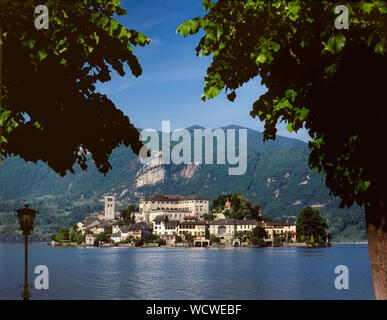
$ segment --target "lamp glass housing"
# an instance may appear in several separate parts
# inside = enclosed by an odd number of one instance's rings
[[[33,225],[35,216],[37,212],[37,211],[30,208],[29,209],[29,204],[26,204],[24,208],[17,210],[16,211],[17,214],[19,219],[20,225],[20,230],[22,230],[25,235],[28,235],[33,229]]]

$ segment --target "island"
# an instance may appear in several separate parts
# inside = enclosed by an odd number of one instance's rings
[[[210,210],[209,199],[198,195],[166,195],[158,194],[141,198],[138,205],[132,204],[122,211],[116,211],[115,194],[109,193],[104,196],[104,209],[100,212],[94,212],[69,228],[63,227],[56,233],[52,235],[52,246],[150,247],[207,247],[220,246],[247,247],[287,246],[296,247],[318,247],[331,245],[331,236],[326,233],[327,225],[325,220],[317,209],[309,206],[302,209],[298,216],[297,222],[285,221],[273,222],[271,217],[263,214],[258,206],[253,204],[244,196],[237,193],[229,195],[221,195],[212,201],[212,209]]]

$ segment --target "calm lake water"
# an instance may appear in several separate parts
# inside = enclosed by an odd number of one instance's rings
[[[197,248],[193,249],[157,248],[55,248],[44,245],[35,244],[30,246],[30,283],[34,283],[35,275],[32,270],[38,265],[46,265],[49,270],[49,290],[31,289],[32,299],[205,299],[366,299],[374,299],[372,280],[367,245],[337,245],[331,248],[245,248],[215,249]],[[24,245],[12,245],[2,244],[0,248],[0,299],[19,299],[21,289],[17,286],[24,281]],[[346,265],[349,270],[349,290],[337,290],[334,285],[334,281],[337,276],[334,272],[336,265]]]

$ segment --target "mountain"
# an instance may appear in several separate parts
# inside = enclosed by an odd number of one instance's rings
[[[89,170],[85,173],[77,167],[74,174],[69,173],[64,177],[60,177],[43,163],[28,163],[18,157],[8,157],[0,166],[0,241],[14,241],[17,237],[15,217],[9,213],[27,201],[40,212],[37,218],[35,231],[33,235],[34,240],[45,239],[61,225],[69,226],[81,219],[90,212],[102,209],[101,199],[105,193],[112,192],[116,195],[118,205],[123,207],[130,203],[136,203],[140,197],[157,193],[180,194],[199,194],[213,199],[222,193],[240,192],[249,198],[253,203],[260,205],[265,214],[282,219],[295,220],[298,212],[302,207],[309,205],[319,208],[326,217],[334,240],[358,240],[365,239],[363,210],[357,206],[344,210],[338,209],[339,201],[330,195],[324,183],[325,177],[308,168],[308,145],[300,140],[279,136],[273,141],[262,142],[263,134],[254,130],[232,125],[222,128],[225,133],[227,129],[235,129],[238,142],[240,129],[247,129],[247,169],[244,175],[229,175],[229,164],[161,164],[161,158],[157,158],[147,165],[143,165],[130,149],[122,147],[115,149],[111,156],[110,161],[113,169],[105,176],[98,172],[89,158]],[[193,155],[194,137],[194,129],[205,129],[199,126],[187,128],[191,137],[191,150]],[[218,145],[214,142],[213,152],[217,160]],[[172,148],[178,143],[174,141]]]

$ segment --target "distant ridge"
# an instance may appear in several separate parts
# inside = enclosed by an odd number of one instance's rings
[[[34,203],[37,209],[43,206],[39,220],[42,224],[42,234],[51,228],[49,224],[56,223],[69,224],[75,222],[94,210],[103,209],[100,200],[106,193],[110,192],[116,195],[118,205],[123,207],[130,203],[137,203],[140,197],[151,196],[156,194],[189,195],[195,194],[212,200],[220,194],[238,192],[246,196],[252,203],[260,205],[264,213],[274,217],[283,217],[294,220],[301,208],[308,205],[318,208],[327,218],[333,234],[349,240],[365,240],[364,217],[363,210],[356,205],[344,211],[338,208],[339,200],[329,195],[329,191],[325,186],[325,176],[317,173],[308,167],[309,150],[306,143],[297,139],[279,136],[273,141],[262,142],[262,133],[242,126],[230,125],[222,129],[247,129],[248,146],[247,169],[245,175],[235,176],[228,175],[229,165],[192,164],[186,165],[160,165],[144,166],[130,148],[120,147],[113,151],[110,160],[113,169],[105,176],[98,172],[89,157],[89,170],[85,172],[75,166],[75,174],[68,174],[64,177],[59,176],[42,162],[34,163],[25,161],[18,157],[7,157],[0,166],[0,230],[8,230],[8,223],[2,225],[2,209],[5,221],[14,221],[8,217],[9,200]],[[187,128],[191,133],[196,128],[204,128],[199,126],[192,126]]]

